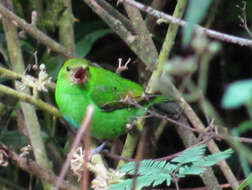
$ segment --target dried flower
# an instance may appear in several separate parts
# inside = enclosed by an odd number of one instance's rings
[[[28,155],[32,149],[32,146],[31,145],[27,145],[27,146],[21,148],[20,150],[21,154],[20,153],[19,157],[24,157]]]
[[[45,65],[43,64],[41,64],[39,68],[40,70],[38,75],[38,79],[30,75],[25,75],[22,77],[23,87],[21,88],[25,88],[25,86],[27,86],[33,88],[33,95],[36,96],[38,91],[43,91],[47,92],[49,90],[46,87],[47,84],[51,82],[51,77],[49,77],[45,69]]]
[[[7,165],[8,167],[8,163],[7,158],[8,156],[6,152],[4,152],[6,151],[1,149],[0,152],[0,166],[6,167]]]

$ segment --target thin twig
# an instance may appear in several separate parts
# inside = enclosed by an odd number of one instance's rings
[[[151,37],[151,35],[147,28],[146,24],[145,23],[139,10],[138,9],[127,4],[124,4],[125,9],[132,23],[134,31],[138,40],[141,46],[146,48],[142,48],[143,54],[145,54],[146,59],[148,59],[150,63],[150,65],[147,65],[152,67],[148,69],[152,71],[155,67],[157,58],[158,58],[158,53],[154,43]]]
[[[72,1],[70,0],[65,0],[60,2],[62,2],[61,6],[63,7],[57,9],[61,10],[63,9],[64,11],[60,17],[58,22],[59,38],[60,43],[68,50],[73,54],[75,54],[75,48],[74,31],[74,27],[73,29],[74,21],[74,17],[72,11]],[[51,11],[54,12],[54,11],[55,10]]]
[[[111,5],[105,0],[96,0],[97,3],[101,5],[100,6],[104,8],[107,12],[115,18],[116,18],[121,21],[126,28],[130,31],[133,32],[133,28],[132,24],[128,18],[127,18],[121,13]]]
[[[24,30],[40,42],[52,50],[59,53],[68,58],[69,58],[73,57],[73,53],[69,51],[64,47],[60,44],[39,30],[32,24],[27,23],[25,20],[17,16],[11,11],[7,9],[1,4],[0,5],[0,13],[2,16],[7,18],[17,25],[19,27]]]
[[[248,36],[252,37],[252,33],[249,28],[247,24],[247,17],[246,13],[247,3],[246,1],[242,1],[243,5],[243,7],[240,7],[242,12],[242,16],[239,16],[239,18],[241,22],[240,26],[245,29],[245,31],[250,35]]]
[[[20,103],[24,117],[25,125],[27,129],[30,141],[33,148],[33,151],[36,161],[40,166],[49,171],[52,171],[52,166],[47,156],[44,142],[43,142],[40,124],[38,120],[34,106],[24,102]],[[25,69],[25,66],[19,41],[18,36],[17,29],[13,21],[6,17],[2,17],[2,22],[7,43],[8,54],[10,59],[11,66],[14,71],[20,74],[24,73]],[[12,1],[0,0],[0,5],[3,10],[11,12],[12,6]],[[29,94],[30,90],[27,88],[23,88],[22,83],[15,81],[15,87],[20,93]],[[45,190],[51,190],[52,188],[51,184],[47,183],[46,181],[42,180],[42,185]],[[5,89],[14,92],[16,91],[6,87]],[[1,88],[4,88],[6,86],[1,85]]]
[[[199,31],[202,31],[207,35],[212,38],[231,43],[237,44],[241,46],[247,46],[252,47],[252,40],[247,39],[226,34],[209,29],[202,27],[198,25],[195,25],[195,29]],[[186,22],[180,19],[175,18],[171,16],[160,11],[158,11],[148,6],[142,4],[136,1],[128,0],[120,0],[120,1],[136,7],[144,12],[145,12],[157,18],[162,19],[170,23],[175,24],[182,26],[186,26]]]
[[[143,158],[143,154],[145,142],[147,140],[146,137],[147,129],[145,128],[143,128],[142,132],[141,130],[140,138],[137,148],[136,158],[135,159],[135,167],[134,176],[132,184],[131,190],[135,190],[136,189],[137,181],[138,171],[140,166],[140,162]],[[139,126],[140,124],[142,128],[144,125],[144,120],[139,120],[138,123]]]
[[[85,150],[84,157],[83,168],[82,177],[81,190],[88,190],[89,174],[88,167],[88,163],[90,152],[90,143],[91,139],[90,132],[90,124],[89,126],[86,130],[86,132],[83,139],[84,143],[84,152]]]
[[[153,64],[153,62],[151,58],[147,56],[146,55],[145,51],[143,51],[142,45],[140,40],[130,31],[125,27],[123,22],[122,22],[118,19],[112,15],[108,12],[99,4],[94,0],[82,0],[99,16],[100,16],[103,21],[120,37],[129,47],[141,60],[143,62],[147,65],[148,68],[153,68],[152,62]],[[102,0],[98,0],[100,1]]]
[[[35,162],[30,159],[26,158],[27,157],[22,157],[15,152],[11,150],[9,150],[6,146],[0,145],[0,149],[5,151],[7,154],[9,159],[13,160],[18,166],[19,167],[30,174],[34,176],[36,176],[52,184],[56,184],[57,178],[53,173],[46,170],[42,168]],[[60,184],[60,188],[63,190],[77,190],[80,189],[76,187],[68,182],[64,181]]]
[[[90,125],[94,111],[94,107],[91,105],[89,105],[86,110],[86,114],[80,127],[78,130],[77,134],[72,145],[70,152],[69,152],[65,161],[60,172],[60,174],[58,180],[57,180],[55,189],[57,190],[60,186],[68,170],[70,163],[70,162],[77,147],[81,141],[84,133]]]
[[[0,84],[0,92],[10,95],[19,99],[22,101],[30,103],[34,105],[35,105],[41,109],[42,109],[53,115],[57,116],[55,117],[60,117],[61,115],[61,114],[57,108],[47,103],[46,103],[40,99],[37,98],[28,94],[23,92],[17,91],[11,88],[4,85]]]
[[[23,75],[18,73],[5,68],[0,66],[0,76],[7,77],[7,78],[17,80],[22,81],[23,77],[26,77]],[[45,84],[45,86],[50,88],[53,89],[55,88],[56,84],[52,82]],[[34,78],[32,79],[36,80],[38,79]],[[32,77],[31,75],[30,77]]]
[[[150,32],[151,33],[153,32],[155,27],[157,24],[157,18],[154,17],[150,15],[147,15],[145,19],[146,24],[148,29]],[[151,7],[157,10],[162,10],[168,2],[169,1],[159,0],[153,0],[151,4]]]

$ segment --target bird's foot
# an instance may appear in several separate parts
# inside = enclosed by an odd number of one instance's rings
[[[91,150],[91,153],[90,151],[91,155],[93,155],[99,153],[102,151],[107,142],[108,141],[103,142],[102,144]]]

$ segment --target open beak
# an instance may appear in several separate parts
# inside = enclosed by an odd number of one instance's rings
[[[86,82],[87,78],[86,68],[85,70],[83,67],[79,67],[74,70],[76,71],[74,71],[72,76],[75,83],[78,84],[82,84]]]

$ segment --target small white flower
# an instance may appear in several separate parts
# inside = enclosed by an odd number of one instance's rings
[[[45,69],[45,65],[43,64],[41,64],[39,68],[40,68],[39,74],[38,75],[38,79],[30,75],[25,75],[22,77],[22,81],[24,85],[24,87],[27,86],[33,88],[33,92],[41,91],[48,92],[48,88],[47,90],[46,86],[49,82],[50,83],[52,78],[48,76],[48,75]]]

